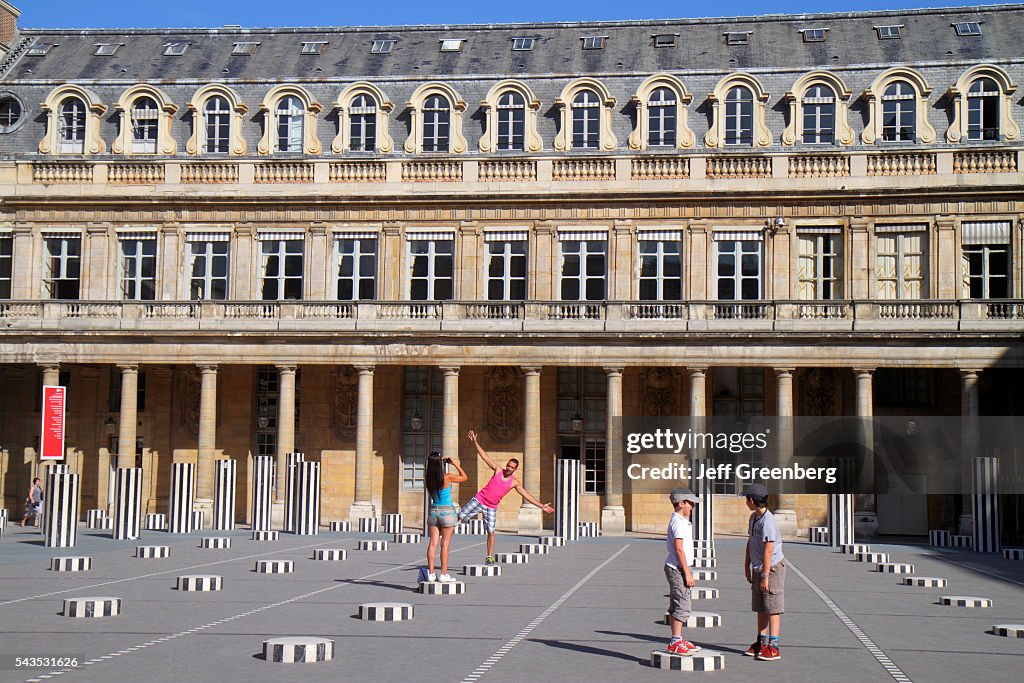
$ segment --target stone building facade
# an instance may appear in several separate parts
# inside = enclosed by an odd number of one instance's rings
[[[143,467],[146,512],[166,510],[171,462],[196,462],[200,505],[213,499],[213,460],[233,457],[239,464],[238,518],[246,519],[252,456],[300,451],[323,464],[325,521],[396,511],[420,518],[423,455],[434,448],[461,456],[471,477],[458,494],[463,503],[487,477],[464,433],[474,427],[492,455],[520,458],[525,486],[546,501],[553,496],[553,458],[580,457],[587,468],[583,516],[610,531],[661,529],[665,502],[624,490],[620,455],[608,442],[617,415],[1020,415],[1024,410],[1021,143],[1024,5],[997,7],[717,19],[523,25],[281,29],[14,31],[0,60],[0,481],[7,508],[18,508],[37,465],[41,384],[68,386],[67,461],[83,474],[83,509],[110,505],[113,468]],[[932,499],[915,517],[878,520],[883,531],[912,534],[956,522],[957,505]],[[776,501],[801,529],[822,522],[823,500],[804,496]],[[503,528],[539,529],[540,511],[509,499],[498,520]],[[743,528],[744,511],[725,482],[715,524],[725,532]],[[1005,533],[1019,535],[1019,512],[1010,504]],[[0,1],[0,27],[16,21],[16,10]]]

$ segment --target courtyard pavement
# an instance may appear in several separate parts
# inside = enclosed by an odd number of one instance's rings
[[[914,563],[917,575],[947,578],[946,589],[900,586],[900,575],[874,573],[872,566],[819,546],[787,541],[784,547],[789,566],[779,662],[761,662],[741,655],[756,633],[742,570],[743,537],[719,537],[716,542],[718,579],[697,584],[720,589],[719,598],[694,601],[694,609],[720,614],[721,627],[685,630],[688,639],[725,654],[725,671],[693,674],[650,668],[650,651],[665,646],[669,628],[660,622],[668,602],[664,572],[665,540],[649,537],[581,539],[521,565],[505,565],[501,577],[462,577],[462,565],[484,560],[483,536],[455,536],[450,572],[468,585],[465,595],[432,596],[416,593],[416,567],[424,562],[425,545],[393,544],[384,552],[358,551],[357,539],[391,539],[385,534],[331,533],[303,537],[284,534],[276,542],[253,542],[247,530],[176,535],[147,530],[139,541],[112,541],[108,532],[81,528],[76,549],[46,549],[37,531],[9,525],[0,539],[0,682],[61,680],[71,683],[249,683],[293,681],[504,683],[582,681],[589,683],[663,681],[696,676],[724,682],[760,680],[819,683],[1021,681],[1024,668],[1024,639],[992,635],[993,624],[1024,623],[1024,563],[958,550],[875,543],[871,549],[891,553],[892,561]],[[295,635],[321,636],[335,640],[334,660],[315,664],[276,664],[262,659],[262,643],[266,638]],[[61,617],[64,597],[110,596],[122,598],[122,614],[100,620]],[[358,619],[358,605],[369,602],[414,603],[415,619],[406,622],[374,623]],[[223,575],[222,592],[178,592],[175,579],[184,574]],[[77,656],[78,668],[15,668],[14,656]],[[92,570],[78,573],[50,572],[50,556],[92,556]],[[938,605],[940,595],[969,595],[993,599],[989,610]],[[293,574],[257,574],[253,568],[258,559],[294,560]],[[514,552],[537,537],[498,534],[497,552]],[[168,559],[135,559],[136,545],[169,545]],[[312,560],[314,548],[347,548],[348,560],[336,562]],[[233,548],[222,551],[198,547],[202,536],[231,536]]]

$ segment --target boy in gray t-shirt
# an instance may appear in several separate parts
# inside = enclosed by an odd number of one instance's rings
[[[758,638],[744,654],[766,661],[774,661],[781,658],[778,645],[784,601],[785,565],[780,531],[774,516],[767,508],[768,490],[761,484],[751,484],[746,487],[741,495],[745,496],[747,505],[752,512],[748,524],[748,539],[744,562],[744,573],[751,586],[752,610],[757,613]]]

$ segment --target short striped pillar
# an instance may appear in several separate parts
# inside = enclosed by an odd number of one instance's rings
[[[104,526],[103,522],[107,517],[107,511],[100,509],[87,510],[87,528],[92,529],[102,529]]]
[[[79,514],[79,475],[71,472],[67,464],[48,467],[47,478],[47,486],[44,501],[45,510],[43,519],[44,541],[46,547],[56,548],[75,547],[77,539],[77,525]]]
[[[320,463],[312,461],[298,461],[293,467],[295,476],[293,532],[298,535],[318,535],[320,522]]]
[[[948,547],[950,543],[951,532],[947,530],[929,530],[929,545],[933,547]]]
[[[691,489],[701,501],[692,509],[691,518],[693,528],[694,540],[707,541],[713,547],[714,540],[713,521],[714,517],[713,513],[714,507],[713,482],[706,479],[697,477],[697,473],[705,471],[705,467],[710,467],[711,463],[705,458],[695,458],[691,460],[692,466]]]
[[[235,529],[236,484],[237,480],[237,462],[233,459],[220,459],[215,461],[215,492],[213,518],[213,529],[221,531],[228,531]]]
[[[974,548],[975,552],[996,553],[1000,552],[1000,527],[998,489],[998,459],[994,457],[976,457],[973,461],[973,496],[972,494]]]
[[[166,515],[162,513],[147,513],[145,516],[145,530],[153,530],[162,531],[166,529]]]
[[[271,531],[271,514],[274,456],[256,456],[253,461],[252,486],[252,507],[251,522],[253,531]]]
[[[0,508],[0,534],[4,531],[7,525],[8,521],[8,512],[6,508]]]
[[[286,454],[286,482],[284,518],[284,531],[293,533],[295,521],[297,502],[295,497],[296,491],[297,464],[304,461],[304,454],[300,452],[292,452]]]
[[[852,494],[828,494],[828,538],[829,544],[833,549],[844,545],[854,544],[854,498]]]
[[[579,498],[582,479],[582,464],[579,460],[571,459],[560,459],[556,461],[555,524],[554,535],[559,536],[569,541],[577,540],[579,536]]]
[[[139,468],[117,468],[115,474],[114,511],[114,522],[111,537],[115,540],[127,540],[139,538],[141,523],[141,498],[143,470]]]
[[[391,534],[399,534],[403,532],[403,514],[385,514],[383,517],[384,532]]]
[[[176,534],[186,534],[193,532],[193,512],[195,464],[189,463],[172,463],[169,520],[168,532]]]

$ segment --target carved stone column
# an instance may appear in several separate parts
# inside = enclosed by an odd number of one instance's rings
[[[792,421],[794,412],[793,387],[793,368],[775,368],[777,396],[777,415],[780,419],[777,428],[776,440],[777,448],[777,461],[780,466],[788,465],[793,457],[794,438]],[[798,521],[795,508],[796,504],[795,496],[787,494],[777,494],[777,507],[774,513],[782,534],[792,537],[797,533]]]
[[[607,383],[605,463],[605,504],[602,510],[601,519],[602,534],[608,536],[620,536],[625,534],[625,510],[623,505],[622,484],[622,464],[620,454],[620,436],[614,428],[614,419],[622,416],[622,381],[623,367],[606,367]]]
[[[522,480],[527,491],[539,498],[541,494],[540,489],[540,422],[541,400],[541,376],[542,368],[537,366],[522,367],[525,379],[524,435]],[[543,514],[540,509],[524,500],[519,511],[518,526],[519,533],[535,533],[543,530]]]
[[[211,529],[213,524],[213,507],[215,484],[215,471],[217,400],[217,373],[218,369],[216,364],[203,364],[198,366],[201,378],[199,418],[198,453],[196,476],[196,498],[194,502],[194,509],[203,511],[204,525]]]
[[[121,387],[117,467],[136,467],[137,412],[138,364],[125,364],[116,366],[121,370]]]
[[[295,429],[296,365],[276,365],[279,372],[278,419],[275,487],[274,502],[272,506],[272,524],[283,527],[287,469],[286,455],[294,451]]]
[[[370,365],[365,366],[355,366],[358,373],[358,393],[355,476],[355,492],[354,501],[350,509],[349,519],[353,521],[365,517],[376,517],[376,512],[372,500],[373,429],[374,415],[373,407],[374,377],[375,366]]]

